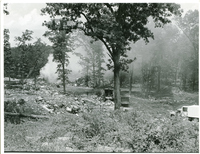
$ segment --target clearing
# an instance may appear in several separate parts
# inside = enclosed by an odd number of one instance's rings
[[[14,116],[5,114],[4,131],[4,150],[7,152],[15,151],[26,152],[199,152],[198,143],[199,143],[198,132],[199,134],[198,122],[194,121],[191,122],[180,117],[170,117],[169,112],[175,110],[184,105],[191,105],[198,104],[198,93],[189,93],[173,90],[173,96],[156,99],[152,97],[147,98],[143,98],[138,95],[141,91],[138,85],[134,85],[130,99],[130,111],[126,112],[122,111],[114,111],[114,102],[107,100],[105,103],[101,98],[101,90],[83,87],[67,86],[67,94],[62,94],[62,88],[58,88],[56,84],[50,84],[40,80],[39,90],[33,90],[31,80],[26,85],[24,89],[16,88],[9,89],[5,83],[4,111],[8,112],[21,113],[25,115]],[[127,95],[129,90],[122,88],[122,95]],[[26,115],[34,115],[43,116],[47,118],[36,117]]]

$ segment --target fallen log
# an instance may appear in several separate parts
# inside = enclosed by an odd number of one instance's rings
[[[21,85],[6,85],[6,89],[15,89],[16,88],[23,89],[23,86]]]
[[[5,115],[16,116],[27,117],[36,118],[34,119],[41,118],[48,118],[46,119],[50,118],[48,116],[38,115],[29,114],[19,113],[18,113],[4,112]]]

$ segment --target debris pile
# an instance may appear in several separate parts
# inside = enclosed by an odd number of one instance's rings
[[[100,96],[93,94],[87,95],[89,94],[83,94],[75,95],[74,93],[70,94],[64,94],[62,93],[60,88],[55,84],[49,84],[42,80],[37,82],[37,90],[33,88],[36,86],[33,84],[36,84],[32,81],[26,80],[28,81],[24,84],[24,88],[22,89],[17,88],[13,89],[9,89],[5,88],[5,105],[4,112],[11,113],[9,114],[22,115],[48,115],[50,116],[56,114],[62,114],[69,113],[77,115],[84,112],[90,112],[93,110],[99,109],[106,110],[113,110],[114,108],[114,102],[108,99],[106,101]]]

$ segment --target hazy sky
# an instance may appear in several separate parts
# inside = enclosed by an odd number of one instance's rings
[[[50,43],[47,38],[46,38],[42,36],[47,29],[44,25],[43,27],[42,24],[46,19],[48,21],[49,18],[46,16],[41,16],[41,8],[43,8],[47,5],[44,3],[9,3],[8,6],[9,15],[4,15],[4,28],[5,28],[9,29],[10,33],[10,42],[12,47],[15,46],[16,42],[14,42],[14,37],[19,36],[23,35],[22,34],[26,29],[31,30],[35,33],[33,33],[33,37],[34,39],[38,38],[42,38],[42,40],[49,44]]]
[[[46,27],[42,26],[43,21],[46,20],[48,21],[49,17],[47,16],[41,16],[41,8],[43,8],[47,5],[44,3],[8,3],[8,7],[9,15],[5,15],[3,16],[4,28],[5,28],[9,29],[10,33],[10,42],[12,47],[15,46],[14,37],[19,36],[21,36],[25,29],[31,30],[34,32],[33,37],[36,38],[40,38],[48,44],[50,43],[47,38],[46,38],[42,36],[47,29]],[[186,4],[181,4],[181,6],[184,10],[185,12],[191,9],[193,10],[199,8],[199,6],[196,2],[196,4],[188,3],[184,3]]]
[[[44,26],[42,26],[42,23],[46,20],[47,22],[50,18],[47,16],[41,16],[41,9],[45,7],[47,5],[44,3],[8,3],[8,7],[9,15],[3,15],[3,28],[9,29],[10,33],[10,39],[11,47],[12,47],[16,46],[16,42],[14,40],[15,37],[19,36],[23,35],[22,34],[26,29],[31,30],[34,32],[32,36],[34,38],[32,42],[36,41],[36,38],[40,38],[46,43],[50,45],[51,45],[50,41],[46,38],[42,36],[46,30],[49,30]],[[70,78],[79,77],[82,75],[80,74],[82,67],[78,64],[79,60],[79,58],[71,54],[70,55],[70,63],[68,67],[68,69],[70,69],[74,71],[70,74]],[[55,62],[51,62],[47,64],[43,70],[44,74],[45,72],[47,76],[53,76],[52,74],[56,75],[54,74],[56,70],[56,66]],[[186,12],[191,9],[191,10],[198,9],[199,7],[198,3],[188,3],[186,4],[181,4],[181,6],[184,10],[184,12]],[[77,50],[81,52],[82,52],[82,49],[78,48],[80,49],[76,49],[77,52]],[[76,68],[75,70],[73,69]]]

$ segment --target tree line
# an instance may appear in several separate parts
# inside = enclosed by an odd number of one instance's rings
[[[196,10],[192,11],[188,11],[183,17],[178,17],[174,18],[172,23],[164,26],[163,28],[158,29],[152,28],[155,36],[155,40],[151,40],[146,47],[142,41],[132,45],[132,51],[128,55],[133,58],[135,55],[138,59],[134,64],[137,68],[133,69],[134,78],[135,82],[139,82],[142,83],[143,88],[148,94],[151,91],[159,92],[164,86],[169,88],[176,87],[185,91],[192,91],[190,92],[198,91],[198,84],[199,72],[198,61],[199,53],[198,55],[199,45],[198,46],[199,39],[199,12]],[[152,27],[152,23],[150,21],[149,26]]]
[[[37,39],[33,44],[27,42],[31,40],[32,40],[32,36],[31,36],[33,32],[29,30],[27,30],[21,34],[23,35],[21,36],[15,37],[15,40],[17,44],[17,47],[10,47],[9,38],[9,31],[8,29],[4,29],[4,75],[5,77],[9,77],[9,82],[11,78],[19,78],[23,86],[25,80],[29,78],[34,78],[35,83],[37,78],[40,74],[40,69],[47,63],[48,59],[49,49],[52,47],[45,45],[47,44],[43,43],[41,39]]]

